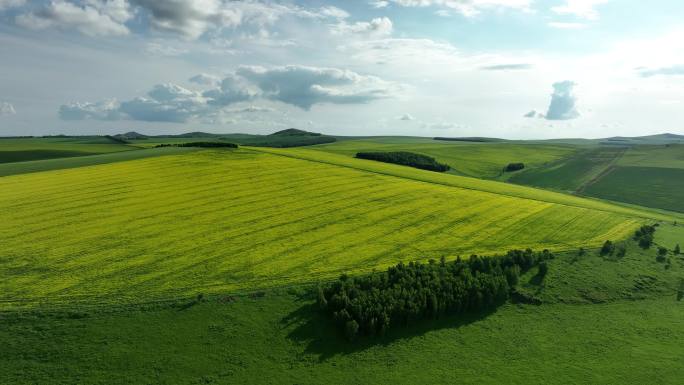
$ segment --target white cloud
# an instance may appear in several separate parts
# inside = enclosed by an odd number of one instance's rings
[[[221,80],[211,75],[201,74],[190,79],[191,82],[214,87],[205,91],[196,91],[171,83],[157,85],[144,96],[123,102],[109,101],[97,103],[71,103],[60,107],[59,113],[62,120],[115,120],[126,119],[155,122],[217,121],[225,114],[265,112],[272,112],[271,108],[250,106],[235,110],[224,109],[230,105],[260,99],[273,100],[308,110],[315,104],[361,104],[392,96],[394,88],[392,83],[386,82],[376,77],[361,75],[351,71],[341,69],[297,66],[288,66],[268,68],[244,66]]]
[[[133,13],[126,0],[89,0],[78,4],[62,0],[54,0],[34,11],[16,16],[16,23],[27,28],[40,30],[50,28],[67,29],[74,29],[88,36],[116,36],[127,35],[130,31],[124,23],[133,18]]]
[[[5,116],[12,115],[16,114],[16,111],[14,107],[11,103],[7,102],[0,102],[0,116]]]
[[[415,120],[415,117],[414,117],[410,114],[407,113],[402,115],[397,119],[404,121],[411,121]]]
[[[320,13],[325,16],[340,19],[348,18],[350,15],[349,13],[339,8],[332,6],[327,6],[320,9]]]
[[[372,37],[380,37],[390,35],[393,30],[393,23],[389,18],[385,17],[371,19],[371,22],[364,22],[348,23],[344,21],[341,21],[337,24],[331,26],[331,31],[335,34],[342,35],[355,34],[359,34]]]
[[[369,3],[371,7],[376,9],[385,8],[389,6],[389,2],[388,1],[380,0],[378,1],[370,1]]]
[[[216,87],[221,84],[221,78],[215,75],[201,73],[190,78],[189,81],[200,85],[211,86]]]
[[[142,8],[147,15],[153,28],[162,31],[175,33],[191,40],[196,39],[208,32],[214,32],[246,25],[259,29],[272,25],[285,16],[289,16],[310,19],[342,19],[349,16],[347,12],[339,8],[330,6],[324,7],[317,10],[311,10],[287,3],[265,2],[252,0],[244,1],[218,0],[133,0],[131,1]]]
[[[119,103],[115,100],[110,100],[108,101],[93,103],[86,102],[82,103],[78,102],[71,103],[61,106],[59,110],[59,115],[62,120],[116,120],[120,119],[119,108]]]
[[[0,0],[0,11],[7,10],[5,9],[17,8],[23,6],[26,2],[26,0]]]
[[[566,81],[558,82],[553,84],[554,90],[552,94],[552,98],[547,112],[545,116],[547,120],[568,120],[578,118],[580,115],[576,108],[577,98],[574,93],[575,82],[570,81]]]
[[[386,98],[392,95],[393,85],[376,77],[361,75],[351,71],[334,68],[326,68],[299,66],[292,65],[267,69],[262,67],[244,66],[238,69],[237,74],[258,86],[262,93],[262,97],[297,106],[308,111],[314,104],[362,104],[378,99]]]
[[[188,49],[177,48],[170,45],[166,45],[158,42],[152,42],[147,44],[145,51],[148,54],[154,56],[165,56],[169,57],[178,56],[188,53]]]
[[[599,18],[599,14],[595,7],[606,3],[610,0],[565,0],[565,4],[551,8],[552,12],[562,15],[571,15],[590,20],[595,20]]]

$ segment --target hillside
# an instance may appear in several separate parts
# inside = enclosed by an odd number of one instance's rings
[[[10,307],[47,299],[56,303],[83,301],[112,302],[252,289],[333,277],[342,272],[366,271],[408,259],[431,258],[531,247],[559,250],[600,245],[604,240],[624,238],[651,213],[515,186],[441,174],[393,165],[353,159],[351,164],[334,165],[333,158],[304,160],[306,156],[325,154],[319,151],[262,149],[273,153],[249,151],[203,151],[82,168],[12,176],[0,179],[0,209],[7,214],[0,226],[6,252],[0,263],[0,270],[6,278],[0,284],[3,302]],[[190,174],[194,183],[185,183]]]

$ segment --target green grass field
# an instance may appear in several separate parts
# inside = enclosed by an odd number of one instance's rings
[[[606,199],[675,211],[684,212],[684,169],[678,168],[650,167],[635,167],[615,167],[606,175],[586,188],[585,194]]]
[[[550,189],[572,192],[579,190],[606,171],[613,163],[617,162],[621,155],[625,152],[625,148],[603,147],[599,147],[580,151],[573,155],[559,160],[542,168],[526,170],[513,176],[508,180],[514,183]]]
[[[5,220],[0,225],[3,252],[0,264],[3,279],[0,286],[4,308],[40,302],[53,303],[130,301],[278,286],[334,277],[343,271],[360,272],[408,260],[532,247],[559,250],[598,245],[605,240],[626,237],[644,218],[637,215],[668,216],[571,197],[518,186],[435,173],[405,167],[353,159],[311,150],[273,150],[269,153],[249,150],[204,151],[95,166],[0,178],[0,212]],[[327,155],[313,162],[300,157]],[[349,164],[333,164],[341,158]]]
[[[684,261],[679,257],[668,270],[654,259],[654,249],[643,251],[630,242],[628,254],[623,259],[601,258],[595,250],[581,257],[574,253],[562,254],[550,262],[550,270],[543,283],[534,282],[534,270],[522,277],[521,286],[543,300],[542,305],[507,304],[492,312],[427,321],[392,332],[384,337],[348,343],[325,315],[321,314],[303,288],[267,291],[264,296],[211,297],[193,306],[186,300],[171,304],[58,311],[33,311],[4,314],[0,318],[0,358],[3,382],[17,384],[87,383],[94,384],[158,383],[163,384],[369,384],[465,383],[470,384],[565,384],[570,383],[679,384],[684,373],[681,358],[684,354],[684,306],[675,300],[675,285],[684,275]]]
[[[119,143],[104,137],[52,137],[48,138],[0,138],[0,164],[4,163],[30,161],[59,158],[83,156],[116,152],[134,150],[135,147]]]
[[[568,156],[578,150],[571,146],[543,144],[489,143],[453,142],[439,141],[422,138],[398,138],[367,138],[356,140],[345,140],[330,144],[312,147],[319,150],[353,157],[357,152],[366,151],[406,151],[426,155],[434,158],[439,162],[448,164],[452,169],[451,173],[480,178],[501,178],[503,168],[510,163],[519,162],[525,163],[526,167],[534,168]]]

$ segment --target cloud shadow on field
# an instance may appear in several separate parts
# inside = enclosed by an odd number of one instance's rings
[[[347,355],[363,351],[375,346],[387,346],[401,340],[410,339],[424,335],[428,332],[445,329],[456,329],[483,320],[497,311],[496,307],[480,312],[473,312],[465,314],[444,316],[434,320],[426,320],[420,321],[406,327],[393,327],[385,336],[362,336],[352,342],[348,341],[332,319],[320,309],[315,301],[299,299],[304,304],[281,319],[281,325],[285,328],[296,325],[288,334],[288,338],[297,343],[306,345],[305,353],[316,355],[321,363],[338,355]]]

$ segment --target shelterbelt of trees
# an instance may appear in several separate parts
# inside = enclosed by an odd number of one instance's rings
[[[546,261],[555,257],[548,249],[538,253],[528,249],[524,251],[513,250],[502,256],[484,257],[473,255],[467,260],[458,259],[452,262],[431,260],[427,263],[412,262],[408,264],[400,263],[383,272],[355,278],[344,275],[334,282],[318,288],[318,304],[338,325],[350,341],[361,335],[381,335],[391,328],[408,325],[420,320],[434,318],[445,315],[479,311],[494,307],[506,301],[517,284],[520,274],[535,266],[539,266],[540,279],[548,272]]]
[[[451,166],[437,162],[434,158],[420,154],[402,151],[398,152],[358,152],[355,158],[371,160],[408,166],[421,169],[440,172],[444,172],[449,170]]]

